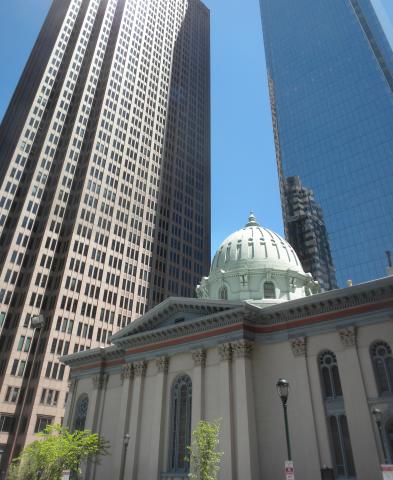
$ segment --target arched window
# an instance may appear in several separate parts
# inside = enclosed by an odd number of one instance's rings
[[[343,414],[336,416],[329,416],[329,424],[334,454],[335,467],[336,475],[339,477],[346,477],[344,478],[355,476],[355,470],[351,445],[346,415]]]
[[[340,378],[337,363],[336,357],[334,353],[329,351],[326,351],[320,354],[319,359],[324,398],[327,399],[333,399],[338,397],[342,397],[342,391]]]
[[[225,300],[229,299],[228,298],[228,292],[227,287],[224,286],[220,288],[219,293],[219,298]]]
[[[75,416],[74,419],[74,430],[84,430],[86,421],[89,401],[88,396],[84,394],[84,395],[80,396],[77,403]]]
[[[187,447],[191,442],[191,413],[192,391],[192,383],[189,375],[182,375],[176,379],[173,385],[171,395],[171,439],[170,466],[172,471],[180,473],[187,473],[189,470],[189,465],[185,458],[188,454]]]
[[[380,394],[389,393],[393,393],[393,359],[391,347],[385,342],[381,341],[377,341],[372,344],[370,349],[378,390]]]
[[[265,282],[264,285],[264,298],[267,299],[274,299],[276,298],[275,287],[274,283],[272,282]]]

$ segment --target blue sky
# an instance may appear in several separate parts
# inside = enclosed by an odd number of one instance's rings
[[[227,235],[244,225],[250,208],[254,211],[262,224],[282,234],[282,223],[269,103],[268,97],[261,25],[258,0],[204,0],[211,11],[212,73],[212,252]],[[20,0],[0,1],[0,63],[2,67],[0,75],[0,118],[2,118],[33,44],[52,0]],[[393,0],[373,0],[393,44],[393,29],[390,23],[393,19]]]

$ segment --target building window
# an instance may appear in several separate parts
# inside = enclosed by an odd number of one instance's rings
[[[229,299],[228,298],[228,292],[227,287],[224,286],[220,288],[219,293],[219,298],[225,300]]]
[[[75,417],[74,422],[74,430],[84,430],[86,421],[89,401],[87,395],[82,395],[79,399],[77,404]]]
[[[393,359],[391,347],[386,343],[382,341],[377,341],[372,344],[370,350],[371,355],[374,368],[375,376],[379,394],[389,393],[393,393]]]
[[[335,467],[336,476],[340,477],[349,478],[355,476],[355,471],[351,445],[346,415],[342,414],[342,415],[329,417],[329,424],[332,444],[334,453]]]
[[[12,432],[14,424],[14,418],[12,415],[4,414],[0,414],[0,432]]]
[[[274,299],[276,298],[275,287],[274,283],[272,282],[265,282],[264,285],[264,298],[267,299]]]
[[[171,395],[171,422],[170,465],[172,471],[187,473],[189,470],[189,465],[185,458],[187,455],[187,447],[191,442],[191,413],[192,391],[192,383],[189,375],[182,375],[176,379],[173,385]]]
[[[340,378],[337,363],[336,357],[334,353],[329,351],[326,351],[319,355],[319,360],[323,389],[324,399],[334,399],[338,397],[342,397],[342,391]]]
[[[37,419],[34,432],[37,433],[42,432],[47,426],[52,424],[53,422],[54,417],[44,416],[37,416]]]

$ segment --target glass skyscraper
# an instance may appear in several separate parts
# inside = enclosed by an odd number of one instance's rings
[[[288,187],[295,176],[305,190],[312,191],[326,229],[325,250],[331,256],[324,262],[319,261],[321,252],[315,251],[320,271],[311,271],[317,280],[321,279],[321,265],[325,264],[327,269],[322,275],[326,280],[333,271],[340,287],[350,278],[357,283],[384,276],[387,268],[386,251],[393,250],[393,53],[376,15],[370,0],[260,0],[271,104],[285,228],[287,237],[297,250],[305,248],[295,243],[303,236],[291,237],[290,221],[293,195]],[[331,284],[324,284],[325,288],[335,288],[334,279]]]

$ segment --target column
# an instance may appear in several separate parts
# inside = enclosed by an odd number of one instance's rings
[[[105,402],[105,393],[109,378],[109,375],[101,372],[100,373],[92,377],[93,389],[89,398],[89,403],[88,412],[85,429],[89,429],[94,432],[100,435],[102,415]],[[85,480],[94,480],[96,464],[92,464],[92,462],[87,462]]]
[[[117,430],[116,428],[117,435],[112,449],[113,461],[113,476],[115,480],[123,480],[123,472],[126,453],[124,442],[124,435],[129,434],[128,430],[131,402],[132,381],[133,381],[134,372],[132,364],[125,364],[122,368],[121,374],[120,374],[122,386],[119,410],[116,415],[117,419]]]
[[[164,427],[164,422],[166,399],[166,394],[167,376],[169,364],[169,359],[164,356],[156,359],[157,374],[155,380],[155,386],[156,392],[154,400],[154,405],[151,416],[153,431],[151,449],[151,461],[149,467],[149,474],[148,478],[152,480],[159,480],[163,467],[163,459]]]
[[[254,342],[243,339],[231,344],[235,357],[235,369],[236,383],[235,400],[236,422],[237,456],[237,479],[259,480],[258,438],[257,437],[256,420],[251,358]]]
[[[289,413],[289,425],[294,427],[290,428],[291,444],[293,449],[295,464],[295,472],[302,478],[320,478],[321,460],[321,455],[319,445],[319,438],[317,435],[314,407],[312,398],[307,358],[307,337],[298,337],[290,339],[290,343],[292,351],[294,357],[292,365],[292,376],[295,383],[290,387],[294,394],[290,393],[288,405]],[[322,416],[324,422],[325,420],[325,414],[322,409]],[[331,462],[325,461],[324,463],[331,465]],[[303,442],[295,441],[300,438]]]
[[[74,414],[75,405],[77,401],[77,394],[78,380],[74,378],[70,381],[68,385],[69,389],[69,395],[67,401],[65,413],[64,418],[64,425],[69,429],[71,429],[73,420]]]
[[[130,436],[130,439],[125,459],[125,474],[124,478],[130,480],[136,480],[138,464],[141,416],[142,412],[143,395],[144,379],[145,378],[147,365],[145,361],[139,361],[133,363],[134,378],[131,399],[131,412],[128,432]]]
[[[356,333],[355,326],[339,330],[339,335],[344,348],[341,352],[337,352],[337,356],[345,406],[345,411],[347,418],[355,465],[356,472],[358,480],[368,480],[381,477],[378,454],[370,410],[359,361],[356,343]]]
[[[219,394],[222,421],[219,447],[219,451],[224,451],[224,456],[222,462],[222,467],[219,476],[220,480],[236,480],[235,471],[235,458],[233,432],[233,416],[232,393],[232,348],[230,343],[225,343],[218,346],[218,351],[220,358],[219,377],[220,396]]]
[[[194,362],[194,366],[192,380],[192,418],[191,422],[193,432],[198,422],[203,419],[205,414],[204,409],[204,397],[205,393],[204,376],[204,372],[206,364],[206,349],[200,349],[192,351],[192,357]]]

